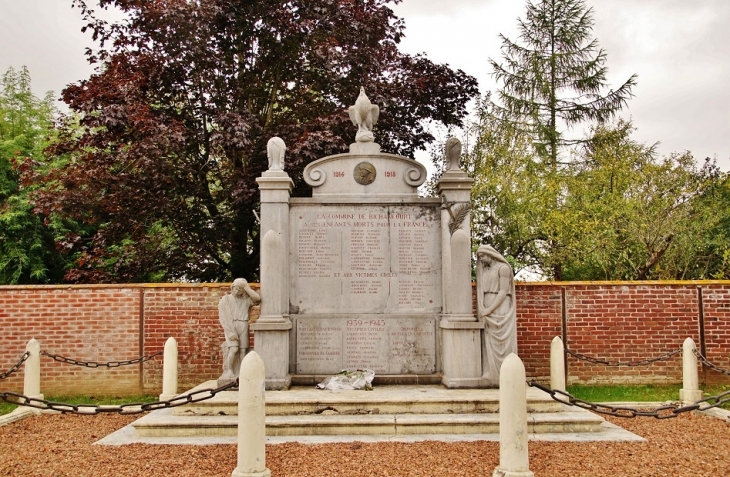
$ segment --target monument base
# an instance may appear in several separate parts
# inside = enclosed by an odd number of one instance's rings
[[[261,472],[244,472],[237,468],[232,472],[231,477],[271,477],[271,471],[267,468]]]
[[[493,471],[493,477],[534,477],[534,473],[531,471],[518,471],[504,470],[498,467]]]
[[[694,390],[680,389],[679,394],[680,400],[684,403],[695,403],[703,398],[703,391],[699,390]]]
[[[443,377],[442,384],[449,388],[473,388],[484,387],[481,366],[481,332],[483,328],[483,323],[476,321],[459,321],[453,322],[444,317],[439,325],[442,335],[442,349]]]
[[[288,389],[291,384],[291,377],[289,373],[289,353],[291,322],[283,317],[280,321],[258,321],[251,324],[251,328],[254,332],[255,351],[259,354],[264,362],[265,374],[265,390],[279,390]]]

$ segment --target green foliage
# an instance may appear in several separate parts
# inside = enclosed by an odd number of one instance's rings
[[[470,140],[473,144],[464,157],[464,168],[475,180],[472,189],[472,228],[476,243],[489,243],[499,250],[512,265],[515,273],[525,269],[541,268],[545,266],[544,259],[545,237],[540,228],[550,201],[552,177],[546,176],[538,161],[534,159],[531,136],[516,128],[513,123],[501,121],[494,113],[494,105],[487,97],[477,104],[477,120],[469,126]]]
[[[610,119],[626,104],[637,77],[632,75],[622,86],[609,90],[606,80],[606,54],[591,35],[594,23],[592,9],[587,7],[584,0],[530,0],[527,4],[526,18],[519,20],[519,43],[502,36],[502,64],[490,59],[496,80],[503,84],[498,91],[499,116],[533,137],[536,152],[553,166],[557,163],[560,147],[577,142],[565,137],[563,131],[585,121],[605,121]]]
[[[47,226],[44,218],[36,214],[28,196],[29,189],[21,183],[20,173],[24,165],[42,160],[44,149],[52,137],[52,128],[55,112],[52,93],[48,92],[42,100],[32,95],[30,74],[24,66],[19,72],[10,67],[0,81],[0,284],[16,284],[58,282],[61,278],[64,264],[54,244],[59,223],[50,220]]]
[[[488,107],[489,113],[503,123],[497,128],[508,128],[506,141],[517,137],[520,148],[499,160],[509,169],[514,164],[516,173],[528,175],[515,178],[521,183],[504,184],[522,197],[517,188],[529,191],[533,194],[528,201],[509,200],[509,193],[500,189],[499,195],[510,204],[502,208],[516,207],[514,213],[518,218],[519,231],[512,231],[509,247],[517,262],[535,266],[556,280],[564,279],[562,255],[570,247],[562,241],[565,230],[575,229],[575,224],[568,223],[563,212],[566,178],[572,175],[571,164],[560,159],[561,151],[583,140],[566,138],[565,131],[584,122],[604,122],[614,117],[632,95],[631,91],[636,81],[635,74],[617,89],[610,89],[607,83],[606,53],[599,47],[596,39],[591,37],[594,23],[592,9],[587,7],[584,0],[528,0],[526,7],[526,17],[519,20],[519,41],[513,41],[502,35],[502,63],[490,59],[496,80],[500,83],[496,103]],[[532,258],[525,262],[521,255]],[[504,174],[504,167],[497,167]]]
[[[574,150],[572,161],[559,167],[548,167],[534,152],[529,134],[500,120],[488,99],[479,104],[477,121],[469,128],[471,148],[466,155],[466,169],[475,179],[472,195],[474,236],[477,242],[493,244],[512,264],[516,273],[526,268],[553,279],[582,280],[706,279],[728,277],[730,205],[727,174],[722,174],[711,160],[698,167],[689,152],[659,159],[653,147],[639,143],[631,138],[633,128],[629,122],[619,121],[613,125],[600,125],[593,129],[580,149]]]
[[[563,263],[564,279],[677,279],[706,278],[717,259],[708,249],[708,242],[716,241],[708,234],[729,211],[714,210],[711,191],[723,176],[712,161],[698,167],[690,153],[674,154],[659,160],[653,147],[648,147],[631,139],[631,123],[620,121],[614,126],[598,126],[577,156],[566,184],[565,202],[561,210],[565,222],[572,226],[562,228],[557,260]]]
[[[377,128],[377,141],[389,152],[408,155],[434,141],[425,123],[461,126],[469,102],[477,93],[476,80],[458,70],[397,51],[405,28],[384,0],[333,1],[329,0],[264,1],[212,0],[206,2],[102,0],[74,0],[98,45],[88,51],[88,61],[99,66],[96,73],[62,91],[62,97],[81,124],[62,125],[50,153],[69,162],[35,178],[42,186],[33,198],[36,209],[84,224],[84,229],[57,242],[72,260],[64,279],[75,282],[130,282],[162,279],[171,280],[218,281],[243,276],[255,280],[259,265],[258,187],[256,180],[267,168],[266,143],[276,135],[287,145],[286,170],[294,182],[293,196],[305,196],[311,193],[302,176],[304,167],[317,158],[346,151],[356,132],[346,112],[362,86],[381,112]],[[112,5],[124,12],[126,19],[110,25],[96,16],[93,9]]]

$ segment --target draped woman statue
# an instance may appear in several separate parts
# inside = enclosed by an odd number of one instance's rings
[[[491,386],[499,386],[499,373],[502,362],[511,353],[517,353],[516,322],[515,289],[512,268],[502,255],[489,245],[481,245],[477,251],[477,308],[479,320],[485,323],[482,342],[482,377]]]

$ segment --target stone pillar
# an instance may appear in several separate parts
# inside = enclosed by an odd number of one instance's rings
[[[555,336],[551,342],[550,355],[550,381],[551,389],[565,391],[566,389],[564,349],[562,338]]]
[[[173,337],[169,337],[164,345],[163,364],[163,380],[162,393],[159,397],[160,402],[172,399],[177,394],[178,382],[178,347],[177,342]]]
[[[451,288],[449,293],[449,297],[451,304],[451,311],[449,315],[449,321],[469,321],[473,322],[477,320],[473,313],[472,283],[471,276],[471,244],[469,235],[462,229],[457,229],[451,237]]]
[[[254,333],[254,348],[264,362],[266,374],[266,389],[285,389],[290,386],[291,378],[289,374],[290,334],[292,327],[288,312],[289,302],[289,199],[294,183],[284,170],[284,155],[285,145],[280,138],[272,138],[268,143],[269,169],[256,179],[260,190],[261,214],[260,218],[261,250],[261,317],[250,326]]]
[[[480,387],[481,369],[481,332],[483,325],[473,314],[471,271],[470,197],[473,181],[459,166],[461,151],[461,144],[456,138],[449,138],[446,145],[446,170],[437,185],[437,191],[442,200],[441,226],[442,232],[442,265],[444,313],[440,324],[442,348],[443,385],[452,388]]]
[[[527,413],[526,396],[526,376],[524,366],[520,358],[512,352],[503,362],[500,371],[500,403],[499,407],[500,439],[500,459],[499,466],[493,471],[493,477],[534,477],[534,473],[529,470]]]
[[[232,473],[232,477],[268,477],[272,474],[265,464],[265,402],[264,381],[265,371],[264,362],[256,352],[252,351],[245,356],[242,362],[239,375],[238,426],[238,437],[237,466]]]
[[[24,389],[23,394],[28,397],[39,399],[44,399],[44,395],[40,392],[40,343],[34,338],[27,343],[26,349],[30,354],[24,365]]]
[[[266,365],[266,389],[287,389],[292,381],[289,372],[289,350],[290,340],[289,331],[292,327],[290,320],[284,316],[281,303],[278,297],[283,287],[281,270],[282,264],[281,256],[285,256],[281,236],[273,230],[268,230],[262,239],[261,254],[261,317],[252,325],[255,335],[254,346]]]
[[[699,388],[698,367],[698,362],[694,352],[696,348],[695,341],[691,338],[687,338],[683,344],[683,387],[680,391],[680,400],[686,404],[690,404],[702,399],[703,393]]]

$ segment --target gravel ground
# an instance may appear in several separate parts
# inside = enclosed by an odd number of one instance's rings
[[[136,420],[135,416],[102,415],[98,416],[41,415],[0,427],[0,476],[101,477],[105,476],[176,477],[229,477],[236,466],[236,447],[232,445],[194,446],[131,445],[116,447],[91,445],[95,441]],[[647,443],[565,443],[529,442],[530,466],[536,477],[570,476],[579,477],[655,476],[660,477],[704,476],[713,477],[730,476],[730,456],[728,450],[730,423],[697,414],[684,414],[678,418],[663,420],[648,418],[624,419],[608,418],[613,422],[647,439]],[[316,445],[290,444],[271,445],[266,448],[267,466],[274,476],[491,476],[499,458],[499,444],[495,442],[445,443],[438,442],[365,444],[356,443]]]

